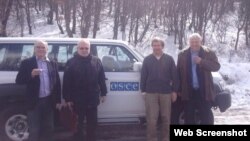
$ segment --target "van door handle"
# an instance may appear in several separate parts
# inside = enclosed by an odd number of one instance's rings
[[[108,78],[105,78],[105,80],[108,80]]]

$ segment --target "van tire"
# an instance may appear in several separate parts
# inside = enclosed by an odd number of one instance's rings
[[[27,108],[24,108],[23,105],[17,105],[13,106],[7,106],[0,114],[0,140],[3,141],[21,141],[28,138],[28,132],[27,113]]]

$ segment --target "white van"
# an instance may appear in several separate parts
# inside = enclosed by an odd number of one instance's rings
[[[104,67],[107,80],[106,81],[108,90],[107,99],[105,103],[99,105],[98,118],[99,122],[111,123],[118,122],[134,122],[138,123],[144,119],[145,115],[144,99],[140,92],[140,71],[143,59],[143,56],[126,42],[114,40],[90,39],[91,45],[91,53],[101,59]],[[15,80],[21,61],[25,59],[33,56],[34,48],[34,42],[38,39],[34,38],[0,38],[0,137],[8,141],[21,141],[28,137],[28,129],[26,112],[25,91],[24,87],[15,85]],[[64,67],[67,60],[71,58],[76,51],[76,45],[79,39],[73,38],[45,38],[49,45],[48,57],[58,62],[61,81],[63,75]],[[222,90],[218,83],[216,89],[219,94]]]
[[[106,103],[100,104],[98,114],[98,118],[100,122],[138,122],[139,118],[145,116],[145,111],[143,98],[140,93],[140,72],[139,72],[143,56],[138,53],[134,48],[129,46],[126,42],[111,40],[90,39],[91,45],[91,53],[101,59],[104,67],[107,80],[106,81],[108,90]],[[15,89],[18,91],[11,92],[14,86],[15,80],[21,61],[25,59],[33,56],[34,48],[34,42],[38,39],[34,38],[0,38],[0,112],[0,122],[1,128],[6,126],[13,126],[9,124],[18,119],[19,124],[25,124],[27,118],[25,115],[25,103],[20,93],[21,88]],[[45,39],[49,45],[48,57],[56,61],[57,59],[61,81],[62,80],[65,63],[71,58],[76,51],[76,45],[79,39],[65,38],[58,39],[52,38],[54,39]],[[18,140],[10,134],[8,136],[13,138],[13,140]],[[20,128],[19,132],[24,132]],[[0,129],[2,131],[8,129]],[[5,127],[10,128],[12,127]]]

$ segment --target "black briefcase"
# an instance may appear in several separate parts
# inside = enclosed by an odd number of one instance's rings
[[[216,106],[220,109],[220,112],[225,112],[230,106],[231,108],[231,96],[229,92],[224,91],[216,95],[215,102]]]

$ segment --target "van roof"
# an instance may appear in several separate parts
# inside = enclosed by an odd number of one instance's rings
[[[41,39],[46,41],[49,42],[57,42],[61,43],[68,42],[76,43],[82,38],[47,38],[31,37],[8,37],[4,38],[0,38],[0,43],[7,43],[22,42],[20,43],[35,42],[37,40]],[[91,43],[111,43],[120,44],[124,44],[128,45],[128,42],[123,41],[119,40],[105,39],[97,39],[87,38],[89,39]]]

